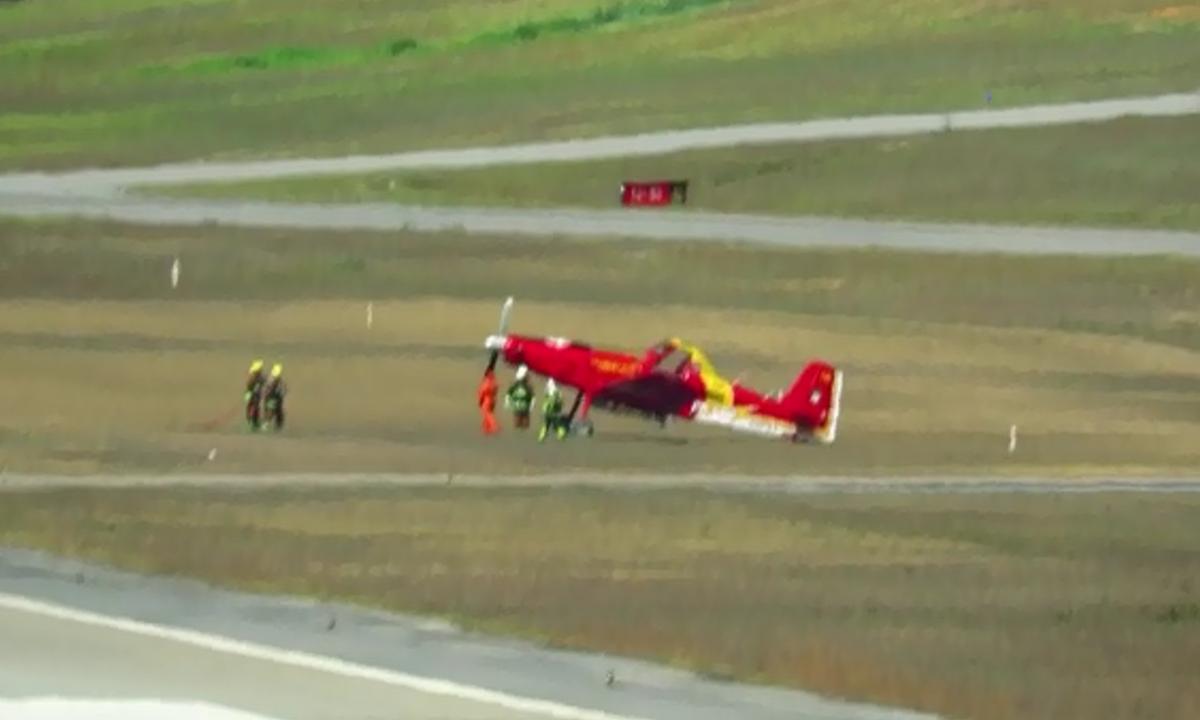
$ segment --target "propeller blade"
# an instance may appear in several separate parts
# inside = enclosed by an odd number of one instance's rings
[[[507,331],[512,308],[514,302],[514,298],[510,296],[506,300],[502,307],[500,315],[500,320],[497,334],[501,336],[507,335]]]
[[[488,373],[493,372],[498,362],[501,346],[497,343],[492,342],[493,339],[498,339],[502,342],[502,338],[506,337],[512,308],[514,302],[514,298],[510,296],[506,300],[503,305],[500,314],[497,334],[490,339],[488,343],[492,348],[485,371],[485,375]]]

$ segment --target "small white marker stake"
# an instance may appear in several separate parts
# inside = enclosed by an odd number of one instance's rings
[[[369,302],[366,309],[366,327],[369,329],[373,326],[373,303]]]
[[[181,268],[181,264],[179,259],[177,256],[172,263],[170,274],[172,288],[177,288],[180,276]]]
[[[1017,441],[1017,426],[1014,424],[1010,426],[1008,453],[1011,454],[1015,452]]]
[[[207,460],[212,461],[216,459],[217,453],[217,449],[212,447],[207,456]]]

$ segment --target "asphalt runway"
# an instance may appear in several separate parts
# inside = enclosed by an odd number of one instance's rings
[[[637,661],[541,649],[531,645],[468,635],[445,623],[299,599],[244,594],[215,589],[194,581],[132,575],[30,551],[0,550],[0,701],[21,698],[195,702],[280,720],[671,720],[916,720],[927,715],[825,699],[808,693],[719,682]]]
[[[385,708],[394,717],[451,717],[474,720],[523,720],[547,717],[447,696],[432,695],[384,683],[230,654],[191,645],[5,607],[0,599],[0,635],[5,641],[0,660],[0,696],[16,696],[182,701],[202,699],[208,704],[241,709],[270,717],[316,720],[385,717]]]
[[[487,234],[558,235],[685,241],[707,240],[748,242],[801,247],[875,247],[908,250],[1117,255],[1140,254],[1200,255],[1200,233],[1124,230],[1038,228],[983,225],[879,222],[691,212],[556,210],[485,208],[432,208],[381,204],[341,205],[157,199],[129,194],[132,187],[211,181],[235,181],[321,174],[327,175],[413,168],[445,168],[661,154],[680,150],[769,143],[894,136],[998,127],[1028,127],[1111,120],[1123,116],[1174,116],[1200,113],[1200,91],[1162,96],[964,112],[876,116],[686,130],[546,143],[319,159],[266,160],[235,163],[185,163],[143,168],[81,170],[56,174],[24,173],[0,175],[0,214],[33,217],[55,216],[101,218],[148,224],[220,224],[259,227],[388,230],[453,230]]]

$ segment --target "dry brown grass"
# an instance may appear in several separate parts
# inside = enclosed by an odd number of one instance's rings
[[[0,224],[0,342],[0,406],[21,409],[0,417],[0,470],[75,472],[115,470],[533,472],[568,469],[766,472],[1083,471],[1166,472],[1200,466],[1199,327],[1187,321],[1200,264],[1165,260],[1056,260],[865,253],[793,252],[763,249],[469,238],[128,228],[108,224]],[[490,440],[479,436],[472,393],[484,360],[481,338],[494,329],[500,296],[518,294],[514,330],[570,336],[635,349],[680,334],[708,348],[719,368],[762,388],[782,387],[809,356],[823,356],[847,369],[843,434],[833,448],[805,449],[686,426],[662,430],[598,414],[599,434],[591,441],[543,448],[511,433]],[[282,359],[292,384],[292,426],[280,437],[250,437],[238,424],[239,383],[250,358]],[[183,258],[183,281],[177,292],[169,289],[166,270],[176,252]],[[1022,430],[1018,453],[1007,456],[1007,432],[1013,422]],[[374,326],[365,328],[366,302],[373,302]]]
[[[483,358],[477,347],[496,310],[493,302],[443,299],[377,302],[374,328],[366,330],[363,305],[356,302],[265,303],[251,310],[229,304],[128,302],[93,303],[84,314],[75,303],[0,303],[0,321],[11,341],[3,360],[7,382],[0,382],[0,404],[25,411],[3,418],[9,470],[99,471],[107,469],[244,471],[249,470],[508,472],[568,467],[697,470],[730,469],[752,472],[794,472],[801,468],[863,473],[879,469],[954,470],[978,464],[1010,471],[1063,470],[1088,465],[1116,469],[1186,467],[1200,450],[1200,426],[1187,409],[1195,389],[1147,388],[1153,377],[1185,378],[1194,366],[1194,352],[1122,338],[1021,329],[988,329],[896,322],[872,323],[771,313],[665,308],[620,310],[572,304],[519,304],[518,326],[556,331],[583,326],[597,343],[629,341],[631,326],[648,342],[687,325],[727,371],[767,387],[781,386],[813,348],[847,366],[846,421],[841,444],[828,449],[801,449],[682,426],[664,431],[598,414],[602,434],[593,440],[553,449],[533,446],[526,437],[481,438],[471,394]],[[249,437],[239,428],[237,383],[248,359],[256,353],[284,360],[293,387],[291,428],[281,437]],[[1020,453],[1006,455],[1008,425],[1021,425]]]
[[[585,490],[341,489],[226,493],[213,490],[61,491],[6,495],[0,510],[0,543],[33,546],[158,573],[180,573],[239,587],[313,595],[455,618],[475,627],[543,639],[552,643],[660,659],[718,675],[796,685],[821,692],[987,720],[1058,718],[1193,718],[1200,709],[1200,687],[1193,678],[1200,657],[1200,497],[1185,495],[760,496],[662,491],[629,493]]]

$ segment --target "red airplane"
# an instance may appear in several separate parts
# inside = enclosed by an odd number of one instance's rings
[[[524,365],[531,371],[578,391],[568,414],[568,426],[592,433],[588,412],[591,407],[640,415],[664,424],[668,418],[679,418],[769,437],[832,444],[836,437],[842,387],[842,372],[824,361],[814,361],[805,366],[787,390],[767,395],[721,377],[700,350],[678,339],[665,340],[649,348],[641,357],[597,348],[563,338],[514,335],[506,332],[513,299],[509,297],[502,310],[499,332],[485,339],[485,348],[491,351],[487,372],[492,372],[500,356],[510,365]]]

